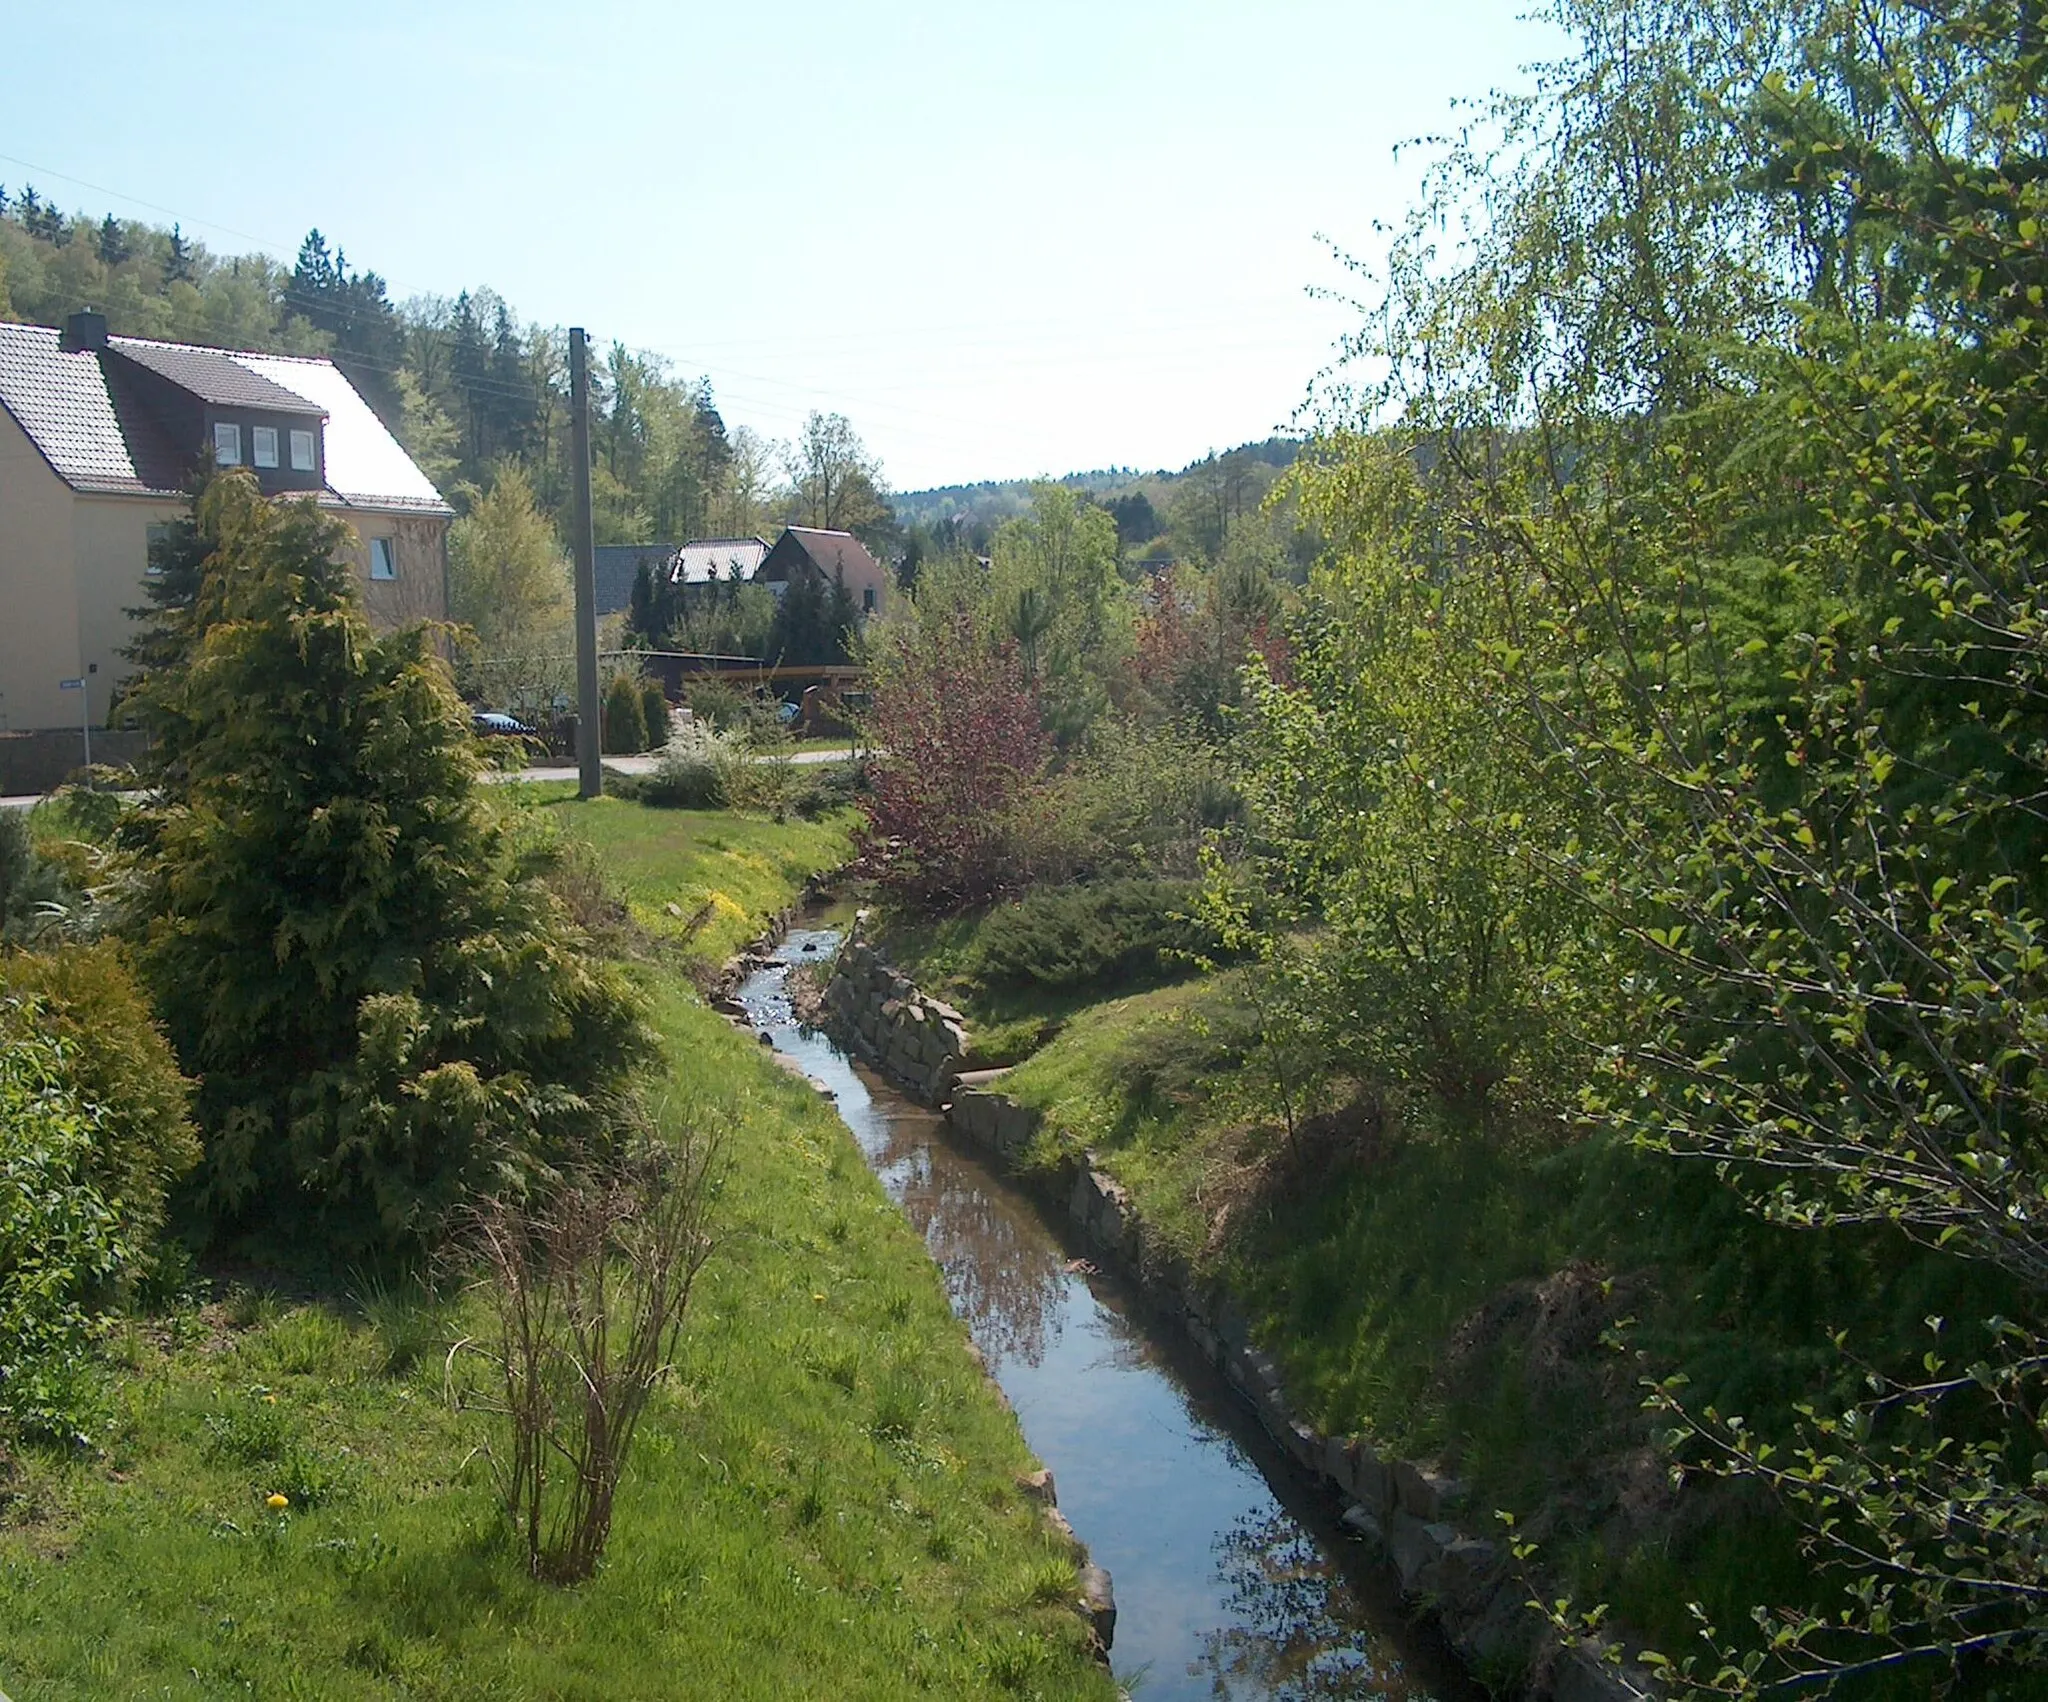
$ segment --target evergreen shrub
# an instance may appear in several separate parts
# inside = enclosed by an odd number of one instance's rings
[[[184,624],[186,646],[146,675],[136,694],[152,733],[157,799],[133,821],[137,906],[146,916],[139,962],[184,1068],[199,1080],[195,1103],[207,1139],[198,1198],[212,1232],[348,1261],[415,1251],[438,1238],[450,1211],[480,1187],[518,1186],[603,1145],[610,1104],[650,1049],[637,998],[617,967],[602,960],[479,788],[469,717],[424,626],[373,636],[342,553],[345,532],[309,502],[271,505],[244,473],[218,476],[199,499],[200,525],[216,542]]]
[[[986,987],[1067,989],[1117,986],[1169,978],[1187,969],[1194,954],[1215,955],[1218,942],[1205,926],[1191,918],[1200,900],[1198,883],[1128,878],[1093,884],[1036,890],[988,914],[963,965],[968,977]]]
[[[601,748],[605,754],[636,754],[647,749],[648,738],[639,685],[630,675],[614,675],[602,703]]]
[[[662,688],[658,683],[650,681],[643,684],[640,695],[646,749],[659,750],[667,744],[671,732],[669,704]]]
[[[0,999],[0,1427],[19,1435],[52,1440],[81,1440],[95,1392],[89,1352],[99,1317],[142,1260],[146,1236],[95,1174],[109,1123],[105,1111],[79,1093],[62,1044],[46,1030],[47,1013],[30,1002]]]

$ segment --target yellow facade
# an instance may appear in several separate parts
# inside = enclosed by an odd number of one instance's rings
[[[13,419],[0,409],[0,731],[78,727],[82,708],[78,692],[60,690],[59,680],[89,675],[94,724],[105,725],[115,689],[130,670],[120,657],[134,623],[126,612],[146,602],[148,528],[178,517],[184,504],[159,497],[86,495],[74,491],[57,476]],[[342,516],[357,533],[350,557],[365,591],[365,608],[374,629],[381,631],[446,614],[446,516],[350,510]],[[395,579],[371,581],[369,538],[391,539]]]

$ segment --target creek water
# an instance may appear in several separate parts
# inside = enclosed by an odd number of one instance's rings
[[[791,964],[827,961],[840,941],[836,929],[794,929],[768,965],[749,974],[737,993],[757,1029],[831,1093],[867,1160],[925,1240],[958,1312],[1018,1415],[1030,1447],[1054,1474],[1059,1506],[1114,1582],[1118,1610],[1111,1667],[1139,1700],[1385,1698],[1389,1702],[1465,1702],[1478,1693],[1443,1652],[1406,1625],[1386,1581],[1352,1560],[1332,1508],[1303,1484],[1221,1377],[1177,1338],[1147,1325],[1137,1296],[1082,1262],[1028,1196],[949,1140],[940,1121],[795,1018],[785,985]]]

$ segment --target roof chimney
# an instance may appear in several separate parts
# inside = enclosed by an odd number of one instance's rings
[[[108,347],[108,325],[105,315],[97,309],[87,308],[69,315],[60,336],[60,349],[70,353],[104,350]]]

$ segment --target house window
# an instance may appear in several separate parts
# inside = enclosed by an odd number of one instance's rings
[[[237,423],[217,423],[212,430],[216,463],[225,467],[242,465],[241,440],[241,428]]]
[[[163,556],[170,546],[175,529],[171,523],[151,523],[146,528],[146,542],[145,573],[152,576],[159,575],[164,571]]]
[[[312,472],[316,470],[315,435],[311,430],[290,430],[290,462],[292,470],[300,472]]]
[[[260,469],[276,469],[279,464],[279,446],[277,429],[273,427],[257,426],[252,429],[252,461],[254,466]]]
[[[862,607],[864,613],[872,613],[876,607],[876,592],[873,586],[864,588]]]
[[[372,580],[395,580],[397,576],[394,541],[386,536],[369,540],[370,576]]]

